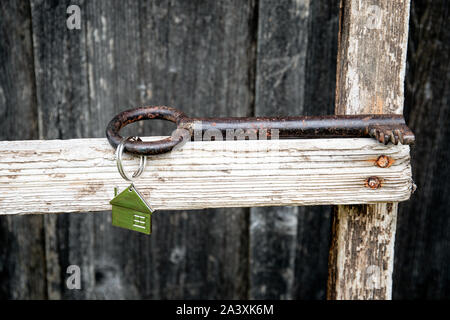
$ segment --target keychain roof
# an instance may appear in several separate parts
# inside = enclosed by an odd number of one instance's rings
[[[109,203],[114,206],[119,206],[124,208],[128,208],[133,210],[147,213],[151,213],[154,211],[139,192],[134,186],[134,183],[120,193],[119,194],[115,193],[115,197]]]

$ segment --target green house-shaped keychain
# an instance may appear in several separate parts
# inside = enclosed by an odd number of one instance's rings
[[[115,197],[109,202],[112,206],[112,225],[147,234],[151,234],[151,215],[153,211],[148,204],[134,186],[132,183],[130,186],[117,195],[117,188],[115,188]]]

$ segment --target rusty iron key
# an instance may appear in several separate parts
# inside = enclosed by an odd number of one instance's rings
[[[406,124],[402,115],[386,114],[309,116],[277,117],[239,117],[217,118],[190,118],[181,111],[171,107],[161,106],[148,106],[127,110],[115,116],[107,126],[106,135],[111,145],[116,148],[123,139],[119,133],[120,129],[129,124],[140,120],[157,119],[163,119],[176,123],[177,129],[170,137],[157,141],[127,141],[123,147],[126,152],[139,155],[155,155],[169,152],[176,146],[184,141],[193,140],[195,135],[200,131],[202,135],[208,132],[219,132],[226,136],[229,131],[239,131],[248,139],[262,133],[270,137],[274,129],[280,139],[297,138],[352,138],[371,137],[385,144],[391,143],[414,144],[415,136]]]

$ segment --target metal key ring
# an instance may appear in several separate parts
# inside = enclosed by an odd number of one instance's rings
[[[138,170],[134,173],[133,174],[131,178],[126,174],[123,168],[122,160],[122,156],[124,149],[125,143],[128,141],[143,141],[138,137],[130,136],[132,137],[127,137],[122,139],[119,144],[116,150],[116,157],[117,167],[120,174],[125,180],[130,181],[132,182],[134,179],[139,177],[143,172],[145,168],[146,164],[146,156],[140,156],[140,162]]]

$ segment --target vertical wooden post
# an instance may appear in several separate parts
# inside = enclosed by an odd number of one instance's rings
[[[383,0],[362,1],[358,0],[341,0],[340,13],[336,92],[336,114],[392,113],[399,114],[403,112],[404,96],[403,92],[407,46],[409,12],[410,0],[401,0],[395,1]],[[392,299],[392,276],[394,256],[394,248],[397,214],[397,203],[381,203],[376,205],[336,206],[333,215],[332,238],[329,259],[329,272],[327,294],[327,299]]]

